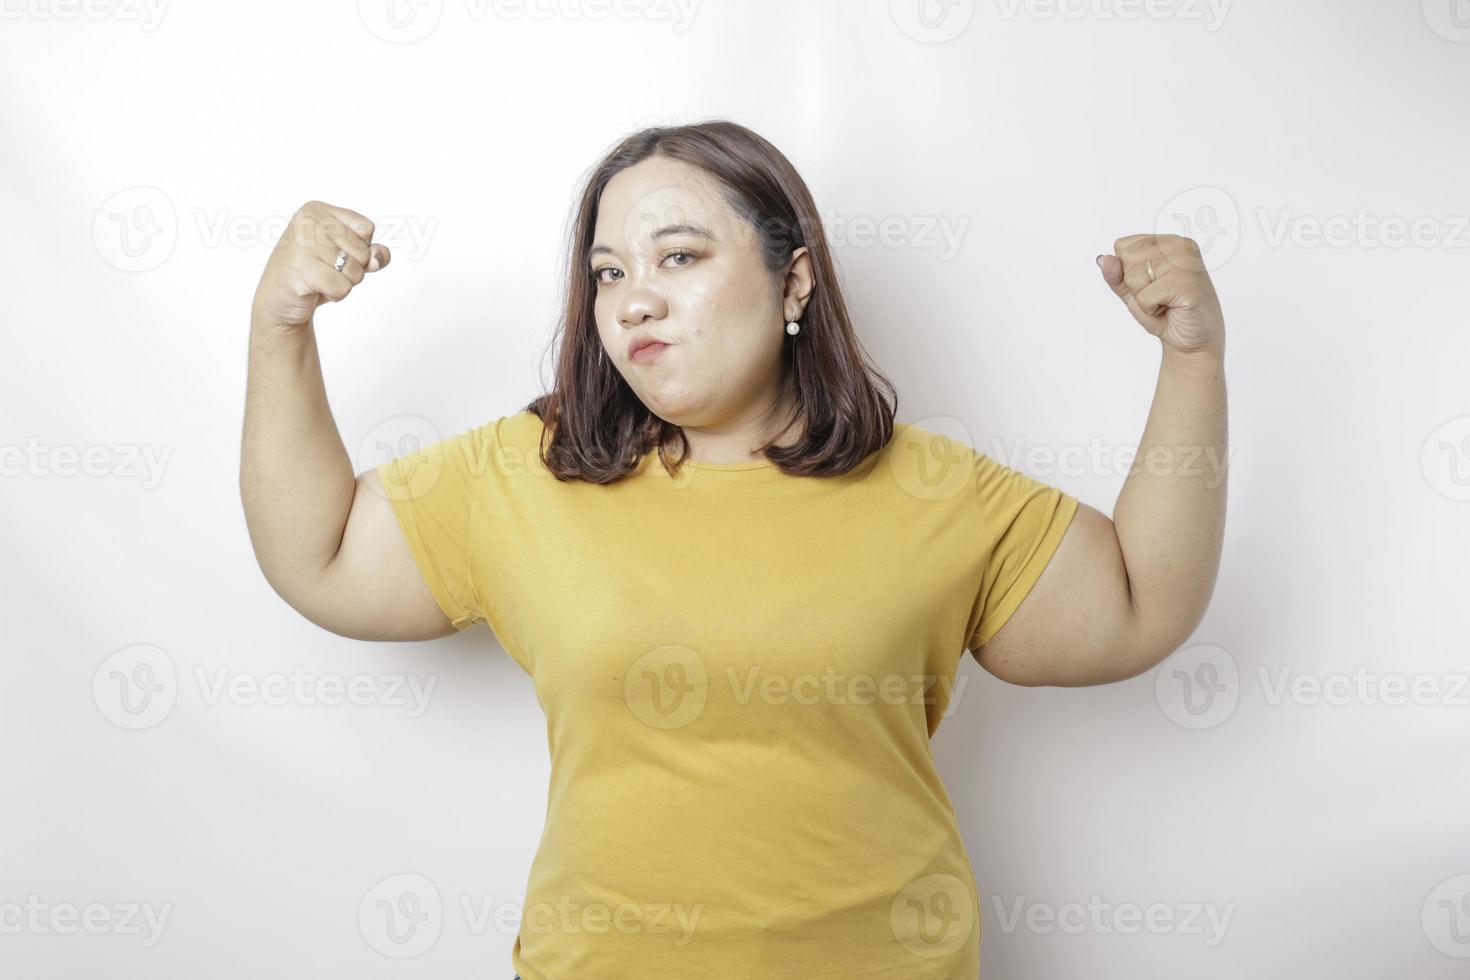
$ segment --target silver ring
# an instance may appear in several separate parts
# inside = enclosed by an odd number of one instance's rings
[[[339,252],[334,265],[334,269],[339,272],[343,269],[348,259],[348,254],[345,250],[339,251]]]
[[[1152,264],[1151,259],[1146,259],[1146,271],[1150,282],[1155,281],[1155,275]]]

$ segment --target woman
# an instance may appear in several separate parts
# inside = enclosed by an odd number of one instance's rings
[[[975,978],[979,962],[979,892],[928,743],[948,705],[958,660],[967,647],[996,676],[1023,685],[1089,685],[1145,672],[1186,639],[1204,612],[1218,563],[1225,498],[1222,475],[1162,461],[1130,474],[1113,519],[940,433],[894,422],[893,388],[869,365],[850,324],[816,208],[800,177],[779,150],[745,127],[717,121],[636,132],[589,174],[576,217],[554,389],[521,410],[354,476],[326,403],[312,329],[313,309],[344,296],[390,259],[363,215],[314,201],[301,209],[267,264],[254,301],[241,485],[253,545],[267,580],[300,613],[334,633],[363,639],[432,639],[483,621],[531,678],[547,715],[552,767],[546,826],[530,877],[512,965],[525,980],[618,977]],[[1196,248],[1185,239],[1135,235],[1099,261],[1105,279],[1162,346],[1161,376],[1139,457],[1224,447],[1223,320]]]

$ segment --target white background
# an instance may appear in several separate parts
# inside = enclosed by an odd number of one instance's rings
[[[1158,350],[1101,281],[1093,256],[1138,231],[1189,233],[1202,243],[1227,314],[1232,454],[1226,551],[1211,610],[1188,646],[1152,673],[1106,688],[1029,690],[999,682],[965,658],[961,699],[934,743],[982,890],[984,978],[1464,977],[1470,962],[1470,715],[1464,613],[1470,521],[1465,92],[1470,78],[1470,7],[1462,0],[1299,0],[1282,3],[947,1],[921,22],[914,0],[668,4],[488,6],[468,0],[318,4],[0,1],[0,259],[4,681],[0,683],[0,972],[9,977],[503,977],[545,805],[545,729],[531,686],[482,625],[434,644],[371,644],[333,636],[303,620],[268,588],[251,555],[236,485],[250,298],[270,246],[290,212],[314,197],[375,217],[395,262],[317,320],[333,413],[361,471],[423,419],[441,438],[519,408],[542,389],[574,187],[613,141],[641,125],[730,117],[772,139],[804,174],[829,225],[858,332],[900,392],[899,420],[960,427],[977,447],[1110,513],[1152,397]],[[374,927],[378,899],[407,889],[443,903],[411,949]],[[322,704],[306,687],[271,705],[244,687],[300,671],[310,681],[367,684],[367,704]],[[404,675],[433,688],[419,707],[388,686]],[[71,926],[64,908],[95,905],[98,935]],[[1167,924],[1128,931],[1130,903]],[[169,916],[150,936],[144,913]]]

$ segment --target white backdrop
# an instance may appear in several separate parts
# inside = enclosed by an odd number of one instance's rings
[[[613,140],[643,124],[732,117],[781,146],[810,184],[829,225],[860,334],[900,391],[899,420],[960,427],[975,446],[1110,513],[1152,397],[1158,350],[1102,282],[1092,258],[1126,233],[1191,233],[1205,248],[1227,315],[1232,455],[1226,552],[1212,608],[1190,643],[1160,668],[1126,683],[1090,689],[1016,688],[964,661],[961,698],[934,742],[982,889],[984,978],[1463,977],[1470,968],[1470,717],[1464,624],[1470,520],[1465,89],[1470,81],[1470,10],[1464,0],[1149,0],[871,0],[856,2],[366,0],[333,4],[0,0],[0,257],[4,679],[0,684],[0,973],[7,977],[510,977],[509,951],[546,804],[545,730],[530,684],[483,625],[433,644],[372,644],[336,637],[304,621],[269,589],[251,555],[236,485],[250,297],[271,243],[295,207],[314,197],[373,216],[395,262],[317,320],[334,417],[361,471],[425,424],[441,437],[517,409],[541,390],[563,256],[559,250],[577,179]],[[427,915],[412,934],[383,914],[417,898]]]

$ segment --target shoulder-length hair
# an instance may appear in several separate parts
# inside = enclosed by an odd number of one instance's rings
[[[650,157],[665,157],[698,167],[719,182],[729,206],[755,229],[765,266],[774,275],[783,271],[797,248],[808,247],[815,282],[796,337],[787,336],[783,352],[783,383],[793,389],[793,414],[787,426],[804,421],[801,441],[784,447],[769,442],[759,450],[788,475],[832,476],[846,473],[890,441],[897,404],[897,391],[870,361],[851,324],[821,221],[807,186],[787,158],[771,143],[745,126],[717,118],[691,125],[644,128],[621,140],[588,173],[569,232],[563,316],[551,343],[558,348],[554,387],[525,406],[545,423],[540,458],[555,478],[607,484],[631,473],[645,454],[655,448],[664,467],[674,475],[691,450],[682,428],[655,415],[643,404],[603,352],[594,315],[595,284],[587,270],[601,193],[615,174]]]

